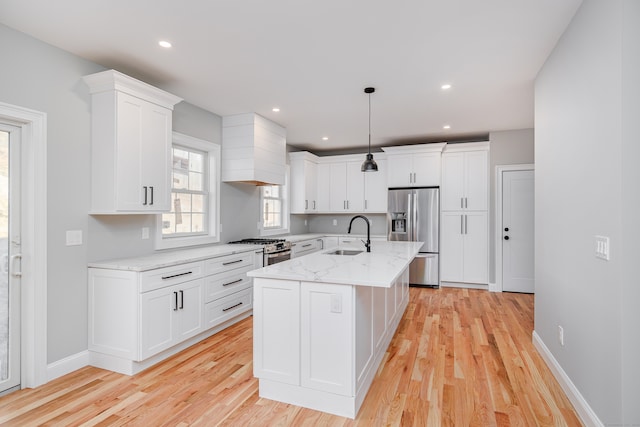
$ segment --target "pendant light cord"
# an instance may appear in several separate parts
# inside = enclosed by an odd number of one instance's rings
[[[369,145],[368,152],[370,155],[371,151],[371,93],[368,94],[369,98],[368,100],[369,108],[369,118],[368,116],[369,124]]]

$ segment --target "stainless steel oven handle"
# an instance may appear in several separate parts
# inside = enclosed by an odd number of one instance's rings
[[[267,258],[271,259],[272,258],[282,257],[286,255],[290,255],[291,251],[289,250],[285,251],[283,251],[275,253],[269,254],[267,254]]]

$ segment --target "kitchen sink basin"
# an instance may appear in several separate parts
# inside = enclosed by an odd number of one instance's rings
[[[324,254],[335,255],[344,255],[351,256],[359,254],[363,252],[362,250],[355,250],[340,249],[328,252]]]

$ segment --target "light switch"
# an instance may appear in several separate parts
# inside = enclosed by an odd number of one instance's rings
[[[610,246],[609,237],[603,236],[595,236],[595,253],[596,257],[602,259],[606,260],[610,260]]]
[[[83,239],[82,234],[82,230],[67,230],[66,233],[66,244],[67,246],[71,246],[82,245],[82,241]]]

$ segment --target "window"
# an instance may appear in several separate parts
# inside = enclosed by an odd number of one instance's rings
[[[261,199],[260,203],[261,209],[262,236],[267,235],[280,234],[289,232],[289,228],[288,189],[288,172],[285,178],[285,185],[269,185],[261,187]]]
[[[220,149],[219,145],[174,132],[171,154],[171,211],[158,216],[158,223],[156,227],[156,249],[162,249],[219,242],[219,217]]]

